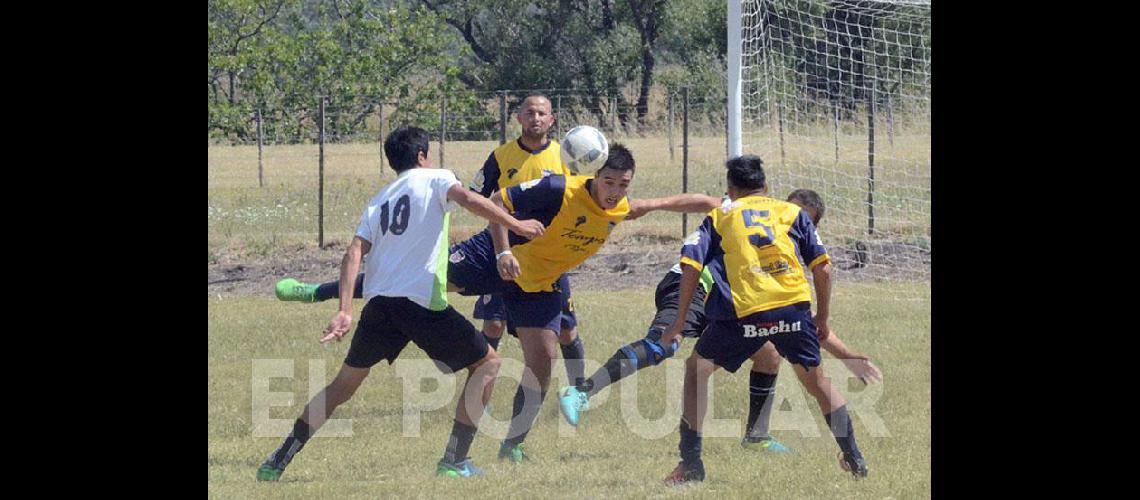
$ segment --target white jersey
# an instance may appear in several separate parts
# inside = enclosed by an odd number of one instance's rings
[[[444,169],[412,168],[403,172],[369,201],[355,234],[370,242],[371,248],[364,266],[363,298],[367,300],[379,295],[390,297],[405,297],[430,310],[442,310],[447,308],[447,272],[449,213],[456,205],[447,199],[447,192],[453,185],[460,184],[453,172]]]

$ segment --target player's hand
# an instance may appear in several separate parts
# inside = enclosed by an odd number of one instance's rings
[[[817,336],[820,341],[826,340],[831,334],[831,330],[827,322],[827,318],[821,318],[818,316],[813,316],[813,323],[815,323],[817,330]]]
[[[869,357],[854,352],[854,357],[842,360],[847,368],[851,372],[867,385],[874,383],[881,383],[883,379],[881,371],[870,361]]]
[[[675,322],[668,327],[661,337],[658,345],[665,346],[669,346],[675,344],[679,347],[683,332],[683,321]]]
[[[540,236],[544,234],[545,227],[540,221],[532,219],[519,221],[515,228],[511,228],[512,232],[528,239],[532,239]]]
[[[496,266],[501,278],[506,281],[514,281],[521,273],[521,268],[516,258],[511,253],[498,258]]]
[[[350,313],[339,311],[330,322],[324,331],[325,336],[320,339],[320,343],[324,344],[334,339],[339,342],[341,341],[343,336],[350,330],[352,323],[352,317]]]

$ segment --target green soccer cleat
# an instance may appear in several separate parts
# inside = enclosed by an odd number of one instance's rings
[[[292,278],[287,278],[277,282],[275,286],[275,293],[277,298],[282,301],[298,301],[311,303],[315,302],[315,294],[318,286],[304,283]]]
[[[569,424],[577,426],[580,420],[579,412],[589,410],[589,403],[588,396],[585,392],[579,391],[576,387],[571,386],[560,389],[559,394],[559,406],[562,414]]]
[[[523,443],[519,443],[513,446],[509,446],[505,440],[501,446],[497,457],[501,460],[509,459],[513,463],[520,463],[530,460],[529,456],[524,452]]]
[[[770,437],[760,438],[753,438],[745,437],[741,442],[741,446],[747,450],[756,451],[760,451],[783,454],[791,452],[791,449],[784,445],[774,438]]]
[[[456,478],[465,477],[485,476],[484,471],[473,464],[470,458],[466,458],[457,464],[451,464],[442,460],[438,463],[436,476]]]
[[[284,469],[275,467],[270,464],[262,464],[257,471],[256,477],[258,481],[278,481],[283,473]]]

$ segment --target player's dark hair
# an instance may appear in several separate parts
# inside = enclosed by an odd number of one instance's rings
[[[742,156],[730,159],[727,163],[727,177],[729,184],[739,189],[752,190],[764,188],[766,180],[761,158],[755,155],[744,155]]]
[[[795,200],[799,202],[798,204],[811,209],[815,212],[815,216],[812,220],[813,224],[818,225],[820,221],[823,217],[825,212],[825,207],[821,197],[817,192],[809,189],[797,189],[788,195],[787,201],[792,202]]]
[[[393,170],[399,173],[418,166],[418,153],[428,154],[430,135],[426,130],[417,127],[405,125],[390,133],[386,139],[384,145],[385,154]]]
[[[631,152],[623,145],[619,143],[615,143],[610,145],[607,159],[603,165],[597,170],[599,172],[604,169],[610,169],[620,171],[635,171],[635,163]]]

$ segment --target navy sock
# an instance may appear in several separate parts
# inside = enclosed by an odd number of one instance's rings
[[[607,386],[611,385],[643,368],[659,364],[666,358],[671,357],[674,353],[674,346],[662,347],[658,342],[660,335],[654,336],[652,330],[649,336],[643,339],[624,345],[616,351],[596,373],[577,386],[579,390],[585,392],[591,397]]]
[[[701,462],[701,454],[702,438],[699,433],[691,428],[686,420],[682,418],[680,424],[680,441],[679,448],[682,461],[686,466],[686,468],[690,468]]]
[[[749,412],[746,430],[746,438],[769,438],[769,425],[771,410],[774,399],[774,392],[777,375],[753,371],[750,374],[749,397]]]
[[[455,464],[467,458],[470,446],[476,434],[477,428],[473,426],[464,424],[455,419],[453,426],[445,451],[443,461],[449,464]]]
[[[488,344],[497,351],[501,337],[493,337],[487,336],[484,332],[484,336]]]
[[[315,294],[315,301],[319,302],[339,298],[339,281],[333,281],[318,285]],[[363,291],[364,273],[359,273],[354,285],[354,298],[363,298]]]
[[[277,450],[272,453],[266,463],[280,469],[285,468],[291,461],[296,453],[300,451],[310,438],[313,432],[309,425],[299,418],[295,422],[293,430]]]
[[[538,414],[547,392],[535,388],[531,388],[520,384],[514,398],[512,413],[508,434],[505,441],[509,446],[513,446],[524,441]]]
[[[843,452],[848,455],[860,458],[862,457],[861,453],[857,445],[854,435],[853,427],[845,405],[824,416],[834,436],[837,443]]]
[[[584,347],[579,336],[574,341],[567,345],[560,345],[561,350],[564,362],[566,366],[567,377],[571,384],[576,386],[584,382]]]

